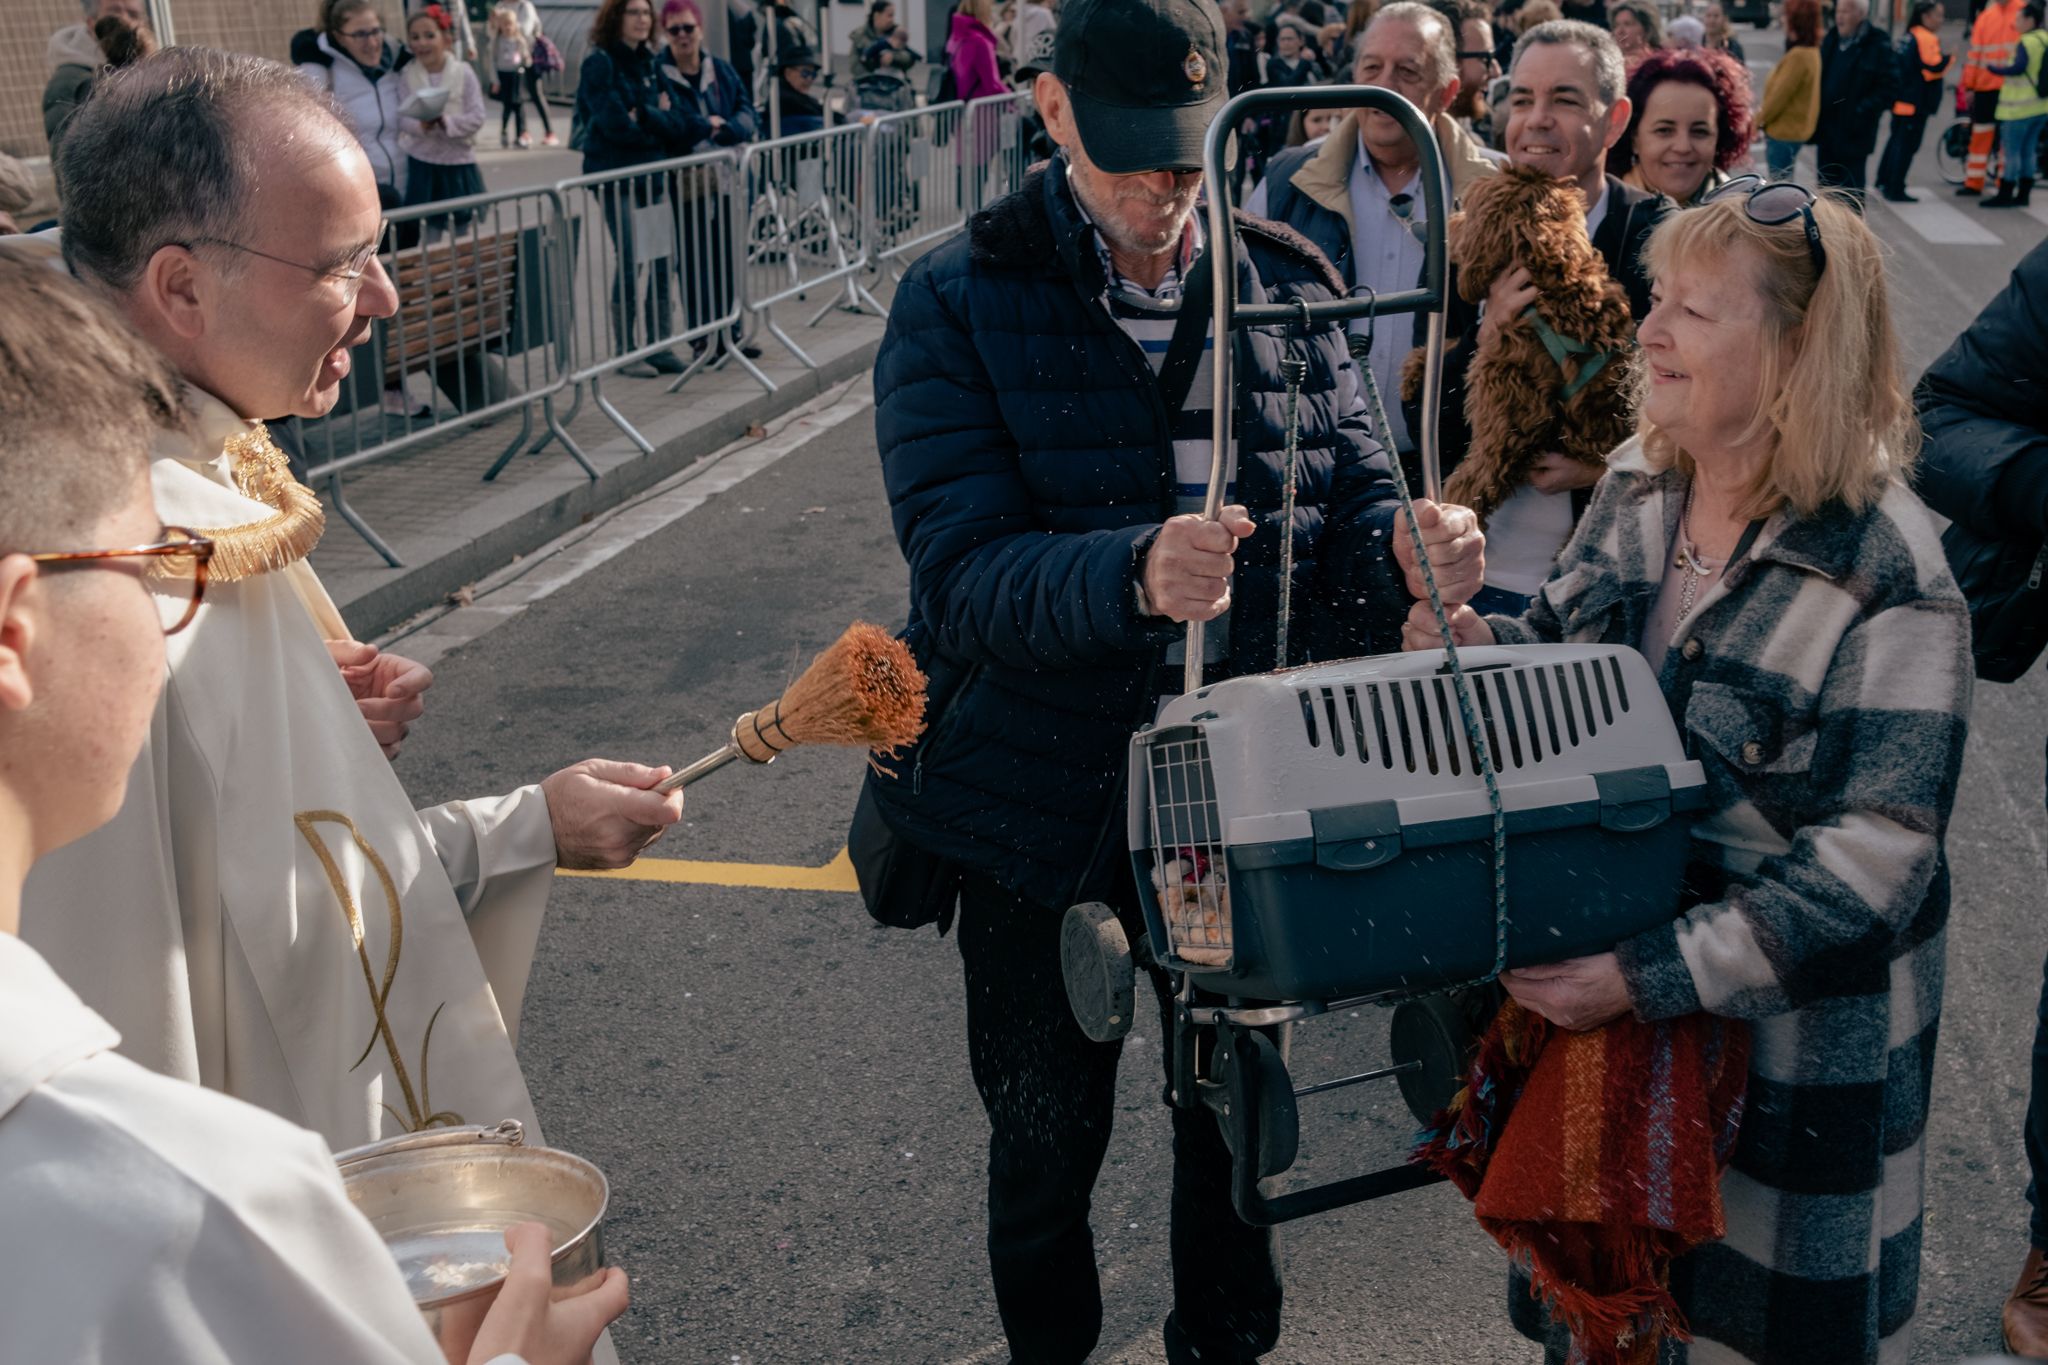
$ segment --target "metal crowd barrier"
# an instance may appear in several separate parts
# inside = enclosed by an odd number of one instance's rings
[[[955,102],[880,116],[868,125],[869,145],[868,245],[871,263],[898,276],[912,257],[963,228],[968,214],[961,178],[952,172],[949,160],[960,138],[968,106]]]
[[[1028,99],[1022,91],[1003,95],[983,97],[967,103],[958,161],[960,175],[967,191],[964,196],[969,214],[980,211],[1021,184],[1030,159],[1024,118]]]
[[[474,425],[517,410],[521,427],[486,478],[493,477],[533,434],[535,399],[541,402],[546,424],[593,480],[597,473],[559,425],[552,398],[567,385],[571,351],[559,239],[560,201],[552,187],[474,196],[390,212],[379,262],[400,297],[397,313],[375,323],[367,340],[352,351],[352,369],[334,414],[302,428],[307,483],[324,483],[336,510],[391,567],[401,567],[401,559],[347,501],[342,474],[438,436],[450,426]]]
[[[867,242],[861,204],[870,139],[867,126],[851,124],[745,146],[742,165],[749,204],[744,237],[745,304],[762,326],[808,369],[817,365],[778,323],[770,310],[779,302],[807,297],[829,285],[841,286],[808,321],[813,328],[836,307],[886,313],[857,277],[868,268]]]
[[[470,197],[390,212],[382,261],[399,294],[399,309],[359,347],[337,412],[305,428],[307,481],[324,483],[339,515],[393,568],[402,561],[346,500],[342,474],[430,439],[458,424],[476,425],[517,410],[521,425],[483,478],[494,479],[522,449],[534,454],[556,440],[593,481],[598,473],[567,431],[588,391],[595,406],[645,454],[655,448],[603,393],[607,376],[674,354],[670,393],[704,370],[736,362],[771,393],[776,383],[738,348],[739,337],[762,328],[809,369],[817,366],[773,315],[778,304],[817,299],[811,327],[836,308],[884,313],[862,278],[869,272],[900,272],[909,260],[962,228],[970,214],[1018,186],[1029,162],[1021,94],[923,108],[781,139],[560,181],[553,186]],[[566,389],[574,396],[564,411],[554,401]],[[545,428],[534,441],[536,400]]]
[[[597,407],[645,454],[655,448],[604,395],[603,378],[629,366],[661,366],[672,374],[671,393],[704,368],[734,359],[771,393],[776,384],[736,348],[734,333],[746,317],[738,240],[743,221],[737,156],[724,149],[561,181],[554,188],[564,213],[575,360],[569,378],[580,400],[586,383]],[[685,345],[695,352],[687,359],[676,350]]]

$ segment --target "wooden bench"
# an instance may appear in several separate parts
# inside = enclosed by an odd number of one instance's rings
[[[503,350],[512,323],[519,251],[519,231],[509,230],[486,236],[459,233],[451,239],[398,251],[385,262],[399,296],[399,312],[378,324],[383,344],[385,385],[396,388],[408,372],[426,369],[438,370],[493,349]]]

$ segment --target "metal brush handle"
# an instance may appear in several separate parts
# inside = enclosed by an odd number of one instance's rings
[[[719,749],[689,764],[652,788],[657,794],[666,794],[689,785],[737,760],[745,758],[761,767],[773,762],[775,756],[762,760],[754,760],[741,748],[738,737],[739,724],[755,713],[749,713],[736,720],[727,743]]]

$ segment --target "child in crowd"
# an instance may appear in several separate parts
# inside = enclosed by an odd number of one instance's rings
[[[526,72],[532,61],[531,48],[520,27],[516,8],[509,4],[501,4],[493,9],[489,20],[490,48],[496,79],[493,94],[501,104],[500,147],[508,146],[508,128],[516,128],[516,141],[519,148],[529,148],[533,144],[526,128],[525,110]]]
[[[528,1222],[509,1231],[510,1273],[481,1323],[449,1321],[437,1343],[377,1233],[348,1200],[328,1149],[318,1136],[244,1103],[146,1070],[114,1052],[122,1039],[18,935],[23,883],[34,860],[106,823],[121,807],[165,677],[166,639],[204,610],[211,543],[162,524],[153,506],[146,458],[154,442],[185,422],[179,374],[91,292],[46,263],[0,256],[0,565],[0,1176],[0,1221],[14,1250],[0,1285],[7,1359],[49,1365],[85,1362],[321,1361],[341,1365],[563,1365],[586,1360],[603,1327],[627,1306],[625,1274],[616,1267],[564,1297],[551,1283],[547,1229]]]
[[[400,145],[409,158],[404,202],[407,206],[431,204],[485,192],[472,141],[487,119],[480,83],[468,65],[453,59],[453,18],[438,4],[430,4],[407,21],[407,44],[415,59],[398,74],[404,85],[400,122]],[[439,115],[423,119],[404,115],[406,105],[432,91],[446,91]],[[448,232],[449,217],[429,220],[422,240],[430,242]],[[472,215],[467,210],[451,215],[457,231],[467,226]]]

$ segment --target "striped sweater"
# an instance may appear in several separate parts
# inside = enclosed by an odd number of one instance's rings
[[[1708,772],[1713,811],[1696,829],[1695,906],[1673,923],[1623,943],[1617,950],[1638,1015],[1663,1019],[1698,1010],[1751,1021],[1753,1038],[1747,1102],[1734,1158],[1723,1180],[1728,1235],[1679,1262],[1672,1286],[1697,1338],[1693,1347],[1668,1343],[1663,1361],[1712,1361],[1716,1365],[1849,1365],[1906,1360],[1917,1297],[1923,1206],[1924,1134],[1941,997],[1950,880],[1942,846],[1962,760],[1972,680],[1968,619],[1927,511],[1910,491],[1896,486],[1865,514],[1830,506],[1811,518],[1774,515],[1754,552],[1684,625],[1659,677],[1689,749]],[[1671,552],[1685,487],[1676,471],[1652,472],[1634,440],[1616,451],[1589,511],[1524,617],[1489,619],[1501,642],[1599,641],[1640,647]],[[1551,1336],[1526,1295],[1511,1295],[1511,1311],[1530,1335]]]

